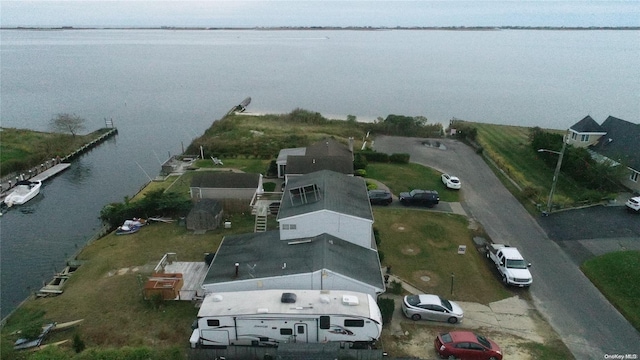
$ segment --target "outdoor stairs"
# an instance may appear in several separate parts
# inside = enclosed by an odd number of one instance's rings
[[[254,232],[265,232],[267,229],[267,215],[260,215],[256,214],[256,219],[254,228]]]

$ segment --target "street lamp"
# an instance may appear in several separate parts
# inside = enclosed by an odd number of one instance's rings
[[[538,149],[537,152],[548,152],[560,155],[559,156],[554,173],[552,185],[549,195],[547,205],[547,214],[551,213],[552,201],[558,177],[566,147],[568,136],[563,136],[563,144],[562,148],[560,152],[546,149]]]

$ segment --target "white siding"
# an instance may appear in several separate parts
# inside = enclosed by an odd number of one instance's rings
[[[321,234],[326,233],[344,240],[371,249],[372,229],[373,221],[365,219],[346,215],[324,210],[279,220],[280,228],[280,236],[281,240],[289,240],[317,236]],[[290,225],[295,223],[295,230],[284,230],[282,225]]]
[[[345,290],[366,293],[376,298],[378,293],[382,293],[385,289],[380,289],[364,283],[354,280],[349,277],[334,273],[328,270],[319,270],[313,273],[297,274],[268,278],[258,278],[249,280],[235,281],[230,281],[225,283],[207,284],[203,284],[202,286],[206,293],[260,290],[276,289],[307,290]]]

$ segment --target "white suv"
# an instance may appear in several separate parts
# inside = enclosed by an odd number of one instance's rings
[[[634,197],[629,199],[626,203],[627,210],[630,212],[640,213],[640,196],[636,197]]]

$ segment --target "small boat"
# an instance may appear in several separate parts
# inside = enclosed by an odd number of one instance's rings
[[[33,181],[24,180],[16,183],[14,191],[7,195],[3,201],[9,207],[16,205],[21,205],[32,199],[34,197],[39,193],[42,183],[41,181]]]
[[[80,320],[71,321],[63,323],[59,323],[55,322],[47,324],[42,327],[42,331],[40,335],[35,339],[31,339],[31,340],[23,338],[18,339],[14,344],[14,350],[22,350],[29,349],[33,351],[39,350],[45,348],[49,346],[57,346],[67,342],[69,340],[60,341],[55,343],[44,345],[42,344],[49,333],[53,331],[59,330],[63,330],[74,327],[80,324],[84,319],[78,319]]]
[[[118,227],[116,230],[116,235],[121,235],[132,234],[138,231],[142,226],[146,225],[146,220],[142,219],[135,218],[132,220],[126,220],[123,225]]]

